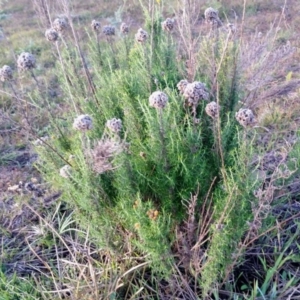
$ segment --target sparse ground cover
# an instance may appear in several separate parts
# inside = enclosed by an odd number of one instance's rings
[[[2,69],[0,140],[1,254],[0,299],[296,299],[300,298],[299,283],[299,146],[299,34],[300,20],[297,14],[300,4],[296,1],[208,1],[184,1],[180,2],[146,1],[127,2],[59,1],[33,0],[1,3],[1,19],[3,32],[1,40],[1,64],[12,66],[13,81]],[[45,39],[45,31],[52,26],[57,29],[50,35]],[[129,31],[120,26],[123,21],[129,25]]]

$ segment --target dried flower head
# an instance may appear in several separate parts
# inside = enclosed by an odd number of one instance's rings
[[[99,32],[101,27],[101,25],[99,21],[93,20],[91,24],[92,29],[96,32]]]
[[[99,174],[103,173],[107,171],[112,170],[114,169],[113,164],[113,160],[115,156],[122,152],[123,149],[122,144],[119,143],[114,140],[107,138],[105,138],[98,141],[91,150],[87,153],[91,160],[91,164],[94,171]]]
[[[218,104],[216,102],[212,101],[213,102],[208,103],[205,108],[206,113],[210,116],[210,117],[215,118],[218,116],[219,112],[219,108],[220,108]]]
[[[241,108],[238,112],[236,112],[235,116],[237,121],[244,127],[250,126],[254,125],[256,121],[253,112],[249,109],[245,109]]]
[[[115,35],[115,27],[109,25],[105,25],[103,28],[103,33],[107,36],[111,36]]]
[[[59,36],[57,31],[53,28],[49,28],[51,29],[47,29],[45,33],[45,36],[47,40],[51,42],[55,42],[57,41]]]
[[[127,24],[123,22],[120,26],[120,31],[124,34],[128,34],[129,32],[129,26]]]
[[[162,28],[164,31],[171,32],[174,28],[174,20],[170,18],[167,18],[166,20],[162,22]]]
[[[188,82],[186,79],[182,79],[184,80],[180,80],[180,81],[177,85],[177,87],[180,92],[180,94],[183,94],[186,87],[189,83]]]
[[[109,129],[110,130],[115,133],[117,133],[121,131],[122,127],[122,121],[119,119],[114,118],[109,120],[106,123],[106,125]]]
[[[17,62],[18,68],[22,71],[33,69],[35,66],[36,61],[34,55],[31,54],[27,52],[22,52],[18,58]]]
[[[189,106],[195,106],[198,104],[199,100],[208,100],[209,96],[209,94],[206,90],[206,88],[205,84],[196,81],[196,82],[191,83],[187,84],[187,85],[184,91],[183,95],[187,101]]]
[[[53,22],[53,27],[58,33],[62,33],[67,30],[68,26],[68,22],[67,19],[63,18],[56,18]]]
[[[0,80],[3,82],[12,80],[13,78],[12,70],[10,66],[6,65],[4,65],[0,70]]]
[[[212,20],[220,18],[218,16],[218,11],[211,7],[210,7],[206,9],[204,13],[205,18],[206,22],[210,23]]]
[[[142,43],[143,43],[147,40],[148,36],[148,33],[144,30],[141,28],[140,27],[135,35],[135,38],[137,42]]]
[[[166,105],[168,101],[168,97],[164,92],[158,91],[154,91],[149,98],[149,105],[152,107],[159,109],[163,109]]]
[[[60,173],[59,171],[61,177],[66,178],[70,178],[71,169],[72,169],[70,165],[66,165],[64,166],[60,169]]]
[[[159,214],[158,210],[151,209],[147,211],[147,214],[150,219],[154,221],[156,220]]]
[[[73,128],[79,131],[84,131],[92,129],[93,124],[92,119],[89,115],[79,115],[78,117],[74,119]]]

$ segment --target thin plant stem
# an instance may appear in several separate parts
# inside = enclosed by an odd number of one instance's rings
[[[158,109],[159,120],[159,124],[160,128],[159,130],[161,142],[162,150],[162,154],[161,152],[162,157],[164,160],[164,168],[166,172],[169,170],[169,164],[167,156],[167,151],[165,141],[165,134],[163,122],[163,109],[161,108]]]
[[[116,53],[113,46],[113,38],[111,37],[107,37],[107,41],[110,47],[112,53],[113,61],[113,67],[116,68],[118,67],[116,57]]]
[[[102,65],[101,50],[99,36],[98,32],[95,32],[96,41],[98,56],[100,62],[100,66]]]
[[[34,70],[30,70],[31,75],[35,82],[37,86],[38,90],[40,90],[40,86],[38,81],[33,71]]]
[[[67,74],[62,58],[58,43],[59,42],[55,42],[56,47],[59,59],[63,72],[67,86],[70,98],[72,102],[74,109],[76,113],[77,114],[78,114],[78,110],[71,90],[70,85],[72,85],[71,81],[70,80],[67,75]]]

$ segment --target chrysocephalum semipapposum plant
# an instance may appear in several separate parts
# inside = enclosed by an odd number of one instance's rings
[[[123,22],[120,27],[121,39],[108,26],[100,33],[101,26],[94,21],[88,32],[92,31],[101,39],[101,71],[99,67],[99,56],[93,46],[87,45],[82,52],[97,87],[96,91],[99,107],[86,96],[89,87],[81,86],[82,95],[78,96],[75,75],[66,70],[72,81],[71,91],[65,101],[76,97],[75,111],[93,114],[93,123],[87,115],[79,116],[73,127],[82,134],[79,134],[62,126],[70,137],[71,149],[59,148],[65,158],[71,153],[76,155],[70,179],[63,182],[68,187],[65,199],[73,207],[77,208],[76,215],[89,227],[96,242],[117,252],[125,253],[130,248],[137,255],[156,262],[155,267],[149,266],[149,270],[160,273],[163,257],[171,257],[186,274],[193,271],[193,284],[197,285],[195,298],[204,298],[221,278],[230,260],[230,253],[242,238],[252,213],[249,204],[252,200],[251,186],[255,185],[248,175],[247,155],[253,145],[248,141],[248,148],[240,150],[244,138],[249,134],[255,134],[254,130],[245,131],[237,123],[234,116],[238,102],[245,94],[239,83],[245,72],[240,75],[239,56],[249,52],[239,52],[238,38],[232,26],[211,32],[217,33],[213,38],[205,33],[197,37],[197,32],[207,31],[201,20],[202,10],[198,15],[181,12],[176,15],[176,32],[170,34],[174,27],[173,19],[163,21],[161,13],[153,0],[154,6],[150,7],[144,27],[147,31],[140,28],[135,35],[128,32],[128,28]],[[210,8],[204,13],[207,21],[214,29],[222,25],[217,11]],[[237,114],[237,120],[246,128],[255,123],[247,110]],[[178,235],[174,234],[174,228],[188,228],[188,244],[182,238],[176,246]],[[66,163],[52,156],[49,164],[53,174]],[[189,256],[185,265],[177,261],[179,244],[184,255]],[[197,225],[205,227],[205,234],[199,239]],[[79,75],[83,70],[75,62],[74,69]],[[129,150],[122,139],[124,134],[131,146]],[[190,198],[194,200],[191,206],[181,203]],[[177,42],[178,34],[183,37],[183,41]],[[246,100],[244,106],[254,108]],[[80,143],[83,137],[90,143]],[[186,219],[190,226],[181,223]],[[124,240],[128,241],[128,247],[124,246]],[[250,56],[252,62],[257,54]],[[174,298],[183,296],[173,294]],[[261,59],[254,64],[258,66]],[[198,292],[202,288],[205,293]]]

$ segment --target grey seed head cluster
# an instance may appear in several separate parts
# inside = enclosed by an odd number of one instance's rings
[[[206,9],[204,13],[205,19],[208,22],[210,22],[215,19],[218,19],[218,11],[211,7],[210,7]]]
[[[114,118],[109,120],[106,123],[107,128],[113,132],[116,133],[120,132],[122,128],[122,121],[120,119]]]
[[[99,32],[101,27],[101,25],[99,21],[93,20],[91,24],[92,29],[96,32]]]
[[[70,174],[72,169],[70,165],[66,165],[62,167],[59,172],[60,176],[67,179],[70,178]]]
[[[206,86],[203,83],[195,81],[196,82],[190,83],[189,82],[184,90],[183,96],[187,101],[189,106],[194,106],[198,105],[199,101],[202,100],[208,100],[209,96],[209,94],[206,90]]]
[[[120,26],[120,31],[124,34],[128,34],[129,32],[129,26],[127,24],[123,22]]]
[[[144,30],[141,28],[140,27],[135,35],[135,38],[138,43],[143,43],[147,40],[148,36],[148,33]]]
[[[112,36],[115,35],[115,27],[108,25],[106,25],[102,28],[104,29],[102,30],[104,35],[108,36]]]
[[[53,28],[49,28],[51,29],[47,29],[45,33],[45,35],[46,39],[50,42],[55,42],[57,41],[59,37],[58,32]]]
[[[13,75],[11,67],[7,65],[4,65],[0,70],[0,79],[2,82],[9,81],[13,79]]]
[[[221,24],[221,22],[218,15],[218,11],[211,7],[210,7],[206,9],[204,13],[206,22],[212,25],[213,26],[220,26]]]
[[[19,70],[23,71],[28,70],[30,70],[36,67],[35,66],[36,61],[34,55],[31,54],[27,52],[24,52],[20,54],[18,58],[17,63]]]
[[[162,28],[164,31],[171,32],[174,28],[174,20],[170,18],[167,18],[166,20],[162,22]]]
[[[97,173],[100,174],[114,169],[113,164],[112,162],[115,156],[122,152],[123,149],[121,144],[111,139],[107,138],[98,141],[94,146],[87,154],[90,157],[93,170]]]
[[[66,19],[64,18],[56,18],[53,22],[53,27],[58,33],[62,33],[67,30],[68,26],[68,23]]]
[[[149,105],[152,107],[159,109],[163,109],[166,105],[168,101],[168,97],[164,92],[160,91],[156,91],[152,93],[149,98]]]
[[[180,80],[180,81],[177,85],[178,91],[179,89],[180,94],[183,94],[186,87],[189,83],[186,79],[182,79],[184,80]]]
[[[207,114],[208,115],[213,118],[216,118],[218,116],[219,112],[219,108],[220,108],[218,104],[214,101],[213,101],[209,103],[208,103],[205,108],[205,110]]]
[[[244,109],[242,108],[237,112],[236,112],[235,116],[237,121],[244,127],[246,127],[254,125],[256,121],[253,113],[252,110],[248,109]]]
[[[74,119],[73,126],[74,129],[80,131],[84,131],[91,130],[93,126],[92,118],[88,115],[79,115],[78,117]]]

